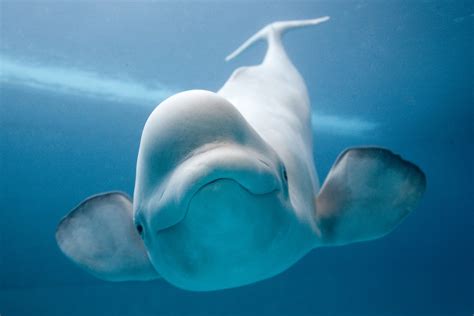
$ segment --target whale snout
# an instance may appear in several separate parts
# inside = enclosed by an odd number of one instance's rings
[[[191,201],[198,191],[207,186],[220,180],[227,180],[232,181],[250,194],[255,195],[261,195],[281,190],[284,184],[280,180],[280,176],[270,161],[266,161],[259,153],[239,145],[231,144],[224,144],[215,147],[200,149],[193,155],[180,164],[163,183],[163,191],[155,200],[153,204],[153,214],[150,214],[149,225],[155,231],[163,230],[180,222],[186,215]]]

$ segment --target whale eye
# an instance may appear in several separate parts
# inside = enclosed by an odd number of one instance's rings
[[[137,230],[140,235],[142,234],[143,230],[143,226],[139,224],[136,226],[136,228]]]
[[[288,180],[288,178],[286,169],[284,167],[283,172],[283,177],[286,183]]]

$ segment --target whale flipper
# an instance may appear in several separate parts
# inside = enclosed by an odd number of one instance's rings
[[[132,218],[132,204],[129,198],[124,193],[112,192],[93,196],[85,200],[62,219],[57,228],[56,239],[60,248],[66,256],[95,276],[109,281],[146,280],[160,277],[151,264],[142,241],[134,226]]]
[[[384,236],[396,227],[401,221],[416,205],[420,199],[425,189],[426,183],[425,175],[418,167],[387,150],[380,148],[372,147],[370,148],[357,148],[349,149],[341,154],[331,169],[316,200],[316,220],[323,244],[338,245],[373,239]]]

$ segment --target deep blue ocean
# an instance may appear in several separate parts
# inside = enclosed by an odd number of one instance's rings
[[[473,59],[474,1],[371,1],[253,2],[230,2],[78,1],[0,1],[0,316],[35,315],[342,315],[380,316],[421,315],[471,316],[474,312],[474,128]],[[162,281],[111,283],[94,278],[70,262],[58,249],[54,236],[57,222],[83,199],[98,192],[121,190],[133,194],[136,160],[142,128],[150,112],[164,98],[179,91],[198,88],[217,91],[236,67],[260,63],[266,48],[261,42],[227,64],[223,58],[267,23],[280,20],[312,18],[331,15],[329,23],[290,32],[284,39],[286,50],[308,85],[314,116],[315,160],[321,183],[339,153],[348,146],[373,145],[387,147],[420,166],[427,175],[427,190],[421,204],[394,232],[379,240],[345,246],[315,249],[287,271],[271,279],[234,289],[211,292],[190,292],[178,289]]]

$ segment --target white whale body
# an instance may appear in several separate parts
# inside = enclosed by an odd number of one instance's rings
[[[97,277],[111,281],[163,279],[180,288],[199,291],[223,289],[248,284],[271,277],[285,270],[316,247],[338,245],[378,238],[392,231],[418,203],[425,189],[425,176],[418,167],[385,149],[373,147],[347,149],[340,155],[320,188],[313,158],[310,103],[304,81],[287,56],[281,42],[281,34],[291,28],[318,24],[330,18],[324,17],[319,19],[272,23],[261,30],[226,59],[231,59],[258,39],[268,40],[268,49],[261,65],[238,68],[218,92],[195,90],[179,93],[162,102],[150,115],[143,130],[138,157],[133,202],[121,192],[104,193],[88,198],[62,219],[57,228],[56,237],[59,247],[67,257]]]

